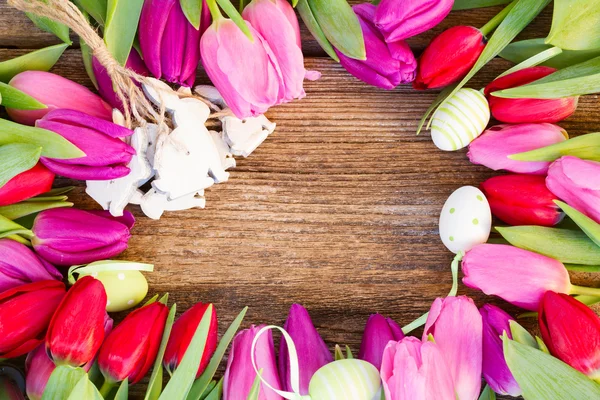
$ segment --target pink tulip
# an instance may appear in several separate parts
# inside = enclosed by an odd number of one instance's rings
[[[455,0],[381,0],[377,8],[375,16],[375,22],[386,38],[387,43],[406,39],[415,36],[432,28],[440,23],[450,13]]]
[[[462,259],[463,283],[472,288],[478,289],[489,295],[495,295],[519,307],[530,310],[537,310],[542,297],[545,292],[550,290],[560,293],[570,293],[571,285],[568,272],[561,262],[539,254],[508,245],[494,244],[481,244],[468,251]]]
[[[428,341],[422,342],[414,337],[406,337],[398,342],[389,342],[384,351],[381,370],[381,376],[386,400],[456,400],[451,374],[441,350],[436,343]]]
[[[257,326],[252,325],[249,329],[240,331],[235,337],[232,344],[229,355],[223,382],[223,400],[233,400],[246,399],[257,375],[253,367],[251,354],[252,344],[257,334],[265,325]],[[254,355],[257,368],[263,370],[261,377],[277,390],[281,390],[281,385],[277,369],[273,339],[271,330],[262,334],[257,341]],[[282,397],[262,383],[258,399],[261,400],[282,400]]]
[[[255,41],[250,41],[232,20],[222,18],[213,22],[201,38],[201,56],[204,67],[210,79],[223,97],[227,105],[238,118],[243,118],[260,115],[267,111],[269,107],[279,103],[284,97],[284,80],[277,58],[264,38],[248,23],[249,28]]]
[[[28,354],[25,365],[26,371],[26,387],[27,395],[30,400],[41,400],[45,388],[50,376],[56,367],[53,361],[51,360],[46,352],[45,345],[41,344],[34,350]]]
[[[404,335],[400,326],[395,321],[390,318],[386,318],[380,314],[372,314],[367,321],[364,331],[360,349],[358,354],[358,358],[369,362],[374,365],[377,369],[380,369],[384,350],[387,345],[390,341],[398,341],[402,339]]]
[[[481,384],[482,358],[482,319],[477,308],[472,300],[465,296],[438,298],[432,304],[423,333],[423,341],[428,340],[428,335],[432,335],[442,353],[451,374],[455,391],[458,398],[462,400],[476,400],[479,396]]]
[[[106,103],[97,95],[85,87],[70,80],[49,72],[37,71],[25,71],[18,74],[10,81],[10,85],[26,93],[48,107],[44,109],[34,110],[20,110],[7,108],[7,112],[13,121],[20,123],[33,126],[36,120],[40,119],[52,110],[59,109],[70,109],[80,111],[97,118],[112,121],[112,107]]]
[[[550,166],[546,180],[546,185],[552,193],[576,209],[599,223],[600,223],[600,163],[595,161],[584,160],[571,156],[564,156],[556,161]]]
[[[517,173],[542,175],[547,173],[550,162],[531,162],[512,160],[507,157],[511,155],[540,148],[565,141],[568,137],[567,132],[558,126],[546,123],[538,124],[498,125],[488,129],[479,137],[474,140],[469,146],[468,157],[473,164],[483,165],[494,170],[505,170]]]

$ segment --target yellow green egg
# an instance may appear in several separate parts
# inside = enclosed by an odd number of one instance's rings
[[[319,369],[313,376],[309,385],[309,394],[312,400],[372,400],[380,398],[381,382],[378,370],[371,364],[365,361],[356,359],[342,359],[328,364]]]
[[[122,271],[110,271],[94,272],[89,274],[103,283],[107,296],[107,312],[120,312],[134,307],[144,299],[148,291],[148,284],[146,279],[140,271],[136,270],[126,270]]]

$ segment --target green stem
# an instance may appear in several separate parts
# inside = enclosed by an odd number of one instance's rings
[[[480,29],[481,33],[485,36],[487,36],[501,23],[516,4],[519,0],[515,0],[507,6]]]
[[[569,264],[565,264],[566,269],[570,271],[587,272],[600,272],[600,266],[594,265],[587,265]]]
[[[600,297],[600,288],[593,288],[574,285],[571,285],[571,289],[570,294],[582,295],[586,295]]]
[[[18,242],[27,246],[31,247],[31,242],[28,240],[18,235],[9,235],[11,236],[7,236],[7,238]]]
[[[243,11],[245,7],[245,0],[240,0],[239,3],[239,13],[241,14]]]
[[[107,398],[115,384],[116,383],[108,380],[105,380],[102,386],[99,391],[103,398]]]
[[[213,21],[217,21],[224,18],[215,0],[207,0],[207,4],[212,17]]]

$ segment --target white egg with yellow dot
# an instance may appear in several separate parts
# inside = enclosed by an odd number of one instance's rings
[[[117,312],[124,311],[133,307],[140,303],[146,297],[148,290],[148,284],[146,279],[140,271],[136,270],[124,270],[120,271],[94,271],[91,275],[103,283],[107,296],[107,312]]]
[[[485,196],[478,188],[471,186],[463,186],[452,193],[446,201],[442,209],[439,221],[439,232],[443,243],[451,252],[456,253],[460,251],[468,251],[476,245],[487,242],[491,229],[492,216],[489,204]]]

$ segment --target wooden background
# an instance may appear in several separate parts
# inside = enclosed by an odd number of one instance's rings
[[[306,67],[323,72],[320,81],[305,83],[307,98],[271,109],[267,116],[278,125],[274,134],[247,159],[240,159],[229,181],[206,191],[207,209],[167,213],[157,222],[143,216],[137,206],[129,207],[138,219],[128,249],[120,258],[156,264],[154,273],[147,274],[151,294],[169,292],[181,312],[196,302],[213,302],[219,315],[221,334],[243,306],[250,306],[244,325],[264,323],[283,324],[291,303],[298,302],[307,307],[318,330],[332,349],[337,342],[358,351],[365,320],[374,311],[390,316],[404,326],[427,310],[434,298],[446,295],[451,285],[450,264],[452,257],[438,237],[438,215],[447,196],[461,185],[477,185],[495,173],[469,163],[465,151],[449,153],[436,149],[427,133],[415,136],[416,125],[437,92],[416,92],[408,85],[389,91],[373,88],[353,78],[321,51],[315,41],[303,30]],[[59,42],[56,38],[35,28],[23,14],[7,7],[6,0],[0,0],[0,61]],[[501,8],[454,12],[435,30],[409,40],[417,55],[435,34],[455,24],[482,26]],[[578,112],[560,124],[572,135],[598,131],[600,106],[595,95],[581,98]],[[76,42],[52,71],[90,87]],[[496,58],[468,85],[479,89],[512,65]],[[551,10],[547,9],[526,30],[519,38],[544,37],[550,26]],[[99,208],[85,193],[81,182],[60,181],[78,186],[71,197],[79,208]],[[478,305],[491,301],[516,314],[517,309],[461,286],[459,292],[473,297]],[[579,273],[572,277],[576,283],[600,286],[600,278]],[[199,68],[199,83],[209,82]],[[526,321],[527,327],[535,327],[535,321]]]

